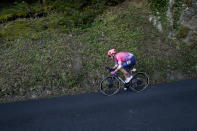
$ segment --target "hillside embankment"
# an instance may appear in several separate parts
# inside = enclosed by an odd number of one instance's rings
[[[161,32],[154,26],[154,22],[149,21],[150,16],[155,15],[149,7],[146,1],[142,0],[127,0],[115,6],[98,3],[88,3],[88,6],[75,4],[79,8],[71,7],[68,3],[57,9],[55,5],[45,8],[50,9],[44,17],[18,18],[12,21],[3,22],[0,26],[0,101],[4,102],[64,95],[70,95],[98,91],[99,82],[109,73],[105,71],[105,66],[112,66],[113,62],[108,58],[107,53],[109,49],[114,48],[118,51],[129,51],[135,54],[138,63],[136,66],[137,70],[146,72],[150,77],[151,84],[195,78],[197,78],[197,57],[195,40],[189,44],[185,43],[182,38],[177,37],[173,39],[169,38],[169,32],[173,30],[168,25],[168,21],[164,19],[162,22],[163,31]],[[177,28],[177,32],[181,32],[181,28]]]

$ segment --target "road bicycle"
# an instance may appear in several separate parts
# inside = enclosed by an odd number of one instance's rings
[[[125,81],[116,73],[115,75],[111,75],[104,78],[100,83],[100,90],[102,94],[109,96],[114,95],[118,93],[122,86],[120,85],[121,81],[122,83],[126,89],[130,89],[135,92],[140,92],[144,90],[148,87],[149,83],[149,79],[148,75],[144,72],[134,72],[134,70],[132,74],[133,78],[132,78],[129,83],[125,83]],[[109,71],[107,72],[110,72],[114,70],[108,67],[105,68]]]

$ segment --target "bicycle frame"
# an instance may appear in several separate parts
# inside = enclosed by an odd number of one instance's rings
[[[119,75],[115,74],[116,75],[112,75],[112,77],[115,77],[125,85],[127,84]],[[111,72],[109,68],[110,67],[106,67],[109,71],[110,72]]]
[[[111,77],[115,77],[124,84],[124,85],[127,89],[128,87],[133,85],[133,83],[129,83],[131,82],[127,83],[120,77],[120,76],[116,74],[117,75]],[[131,74],[134,76],[136,74]],[[131,78],[130,82],[132,80]]]
[[[117,76],[116,76],[123,84],[127,84],[125,82],[121,77]]]
[[[111,77],[115,77],[119,80],[124,84],[124,85],[129,84],[125,82],[120,76],[116,74],[117,75]]]

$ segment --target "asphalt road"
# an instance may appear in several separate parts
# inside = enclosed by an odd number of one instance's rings
[[[150,86],[148,90],[140,93],[134,93],[129,91],[123,92],[111,97],[104,96],[99,93],[93,93],[74,96],[68,96],[50,99],[46,99],[12,103],[4,104],[0,104],[0,131],[197,131],[197,79],[193,80],[190,80]]]

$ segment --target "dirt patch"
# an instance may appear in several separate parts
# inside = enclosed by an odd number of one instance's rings
[[[168,80],[172,81],[175,80],[182,80],[186,78],[186,75],[180,71],[178,70],[174,70],[176,71],[169,71],[171,72],[167,73],[167,76]]]
[[[77,52],[76,51],[72,58],[73,71],[76,73],[79,73],[83,66],[82,62],[82,58],[80,54]]]

